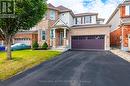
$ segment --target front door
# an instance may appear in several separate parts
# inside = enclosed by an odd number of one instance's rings
[[[60,46],[63,46],[63,39],[64,33],[62,32],[60,32]]]

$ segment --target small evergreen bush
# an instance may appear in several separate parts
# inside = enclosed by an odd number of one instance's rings
[[[32,46],[33,49],[36,50],[39,48],[39,45],[37,41],[35,41]]]
[[[42,49],[47,50],[48,49],[48,45],[45,41],[43,45],[42,44]]]

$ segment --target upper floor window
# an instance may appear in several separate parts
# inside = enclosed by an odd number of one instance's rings
[[[130,5],[126,5],[126,15],[130,15]]]
[[[42,31],[42,40],[45,40],[46,38],[45,31]]]
[[[81,18],[79,17],[80,18],[75,18],[75,24],[81,24]]]
[[[67,20],[66,19],[65,14],[63,13],[61,14],[60,15],[60,19],[63,21]]]
[[[50,18],[51,20],[55,20],[55,11],[54,10],[50,10]]]
[[[92,21],[92,17],[90,16],[85,16],[85,21],[84,19],[85,23],[91,23]]]

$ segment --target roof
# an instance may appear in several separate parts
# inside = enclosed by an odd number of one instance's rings
[[[49,2],[48,7],[49,9],[58,10],[59,10],[59,9],[50,3]]]
[[[101,27],[111,27],[111,25],[105,24],[91,24],[87,25],[75,25],[71,27],[75,29],[78,28],[88,28]]]
[[[80,16],[78,17],[82,16],[91,15],[98,15],[98,13],[78,13],[80,14],[75,14],[76,17]]]
[[[68,7],[65,7],[61,5],[57,7],[59,10],[59,12],[63,13],[64,12],[70,12],[73,17],[75,16],[72,10],[67,8]]]
[[[61,5],[56,8],[58,8],[60,12],[68,12],[72,11],[72,10],[65,7]]]
[[[98,15],[98,13],[84,13],[74,14],[72,10],[66,7],[61,5],[57,7],[56,7],[50,3],[48,5],[49,10],[50,9],[57,10],[62,13],[65,12],[70,12],[73,17],[76,17],[74,16],[79,17],[77,16],[81,17],[80,16],[93,15]]]
[[[28,34],[37,34],[38,30],[33,30],[35,31],[31,30],[22,30],[24,31],[20,31],[16,34],[23,34],[21,33]]]
[[[50,3],[48,5],[49,8],[55,8],[55,6]]]
[[[56,7],[50,3],[48,5],[49,10],[50,9],[57,10],[62,13],[63,12],[69,12],[73,15],[71,16],[75,16],[72,10],[67,8],[68,7],[65,7],[61,5],[57,7]]]

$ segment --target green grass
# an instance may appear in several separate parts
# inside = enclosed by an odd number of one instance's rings
[[[16,75],[16,74],[31,68],[43,62],[51,59],[60,54],[62,52],[56,51],[52,51],[46,50],[48,51],[37,50],[39,51],[35,50],[24,50],[20,51],[14,51],[12,52],[13,58],[13,59],[9,61],[10,60],[6,60],[6,53],[4,52],[0,52],[0,80],[4,80],[12,76]]]

